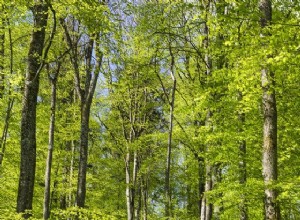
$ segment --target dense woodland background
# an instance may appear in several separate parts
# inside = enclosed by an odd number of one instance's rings
[[[300,95],[299,91],[300,79],[300,2],[293,0],[114,0],[107,1],[86,0],[0,0],[0,7],[0,178],[0,219],[30,218],[35,219],[198,219],[203,220],[300,219]]]

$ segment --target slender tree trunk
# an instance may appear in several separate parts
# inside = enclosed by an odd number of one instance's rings
[[[139,220],[140,211],[139,196],[139,182],[138,176],[139,166],[138,153],[136,149],[133,154],[133,179],[132,184],[133,182],[132,191],[132,200],[133,212],[136,220]],[[137,205],[135,202],[136,198],[138,198]]]
[[[51,175],[52,163],[54,144],[54,139],[55,123],[56,103],[56,88],[57,78],[59,70],[59,65],[57,71],[55,74],[54,79],[53,77],[52,79],[50,75],[51,87],[51,114],[50,118],[49,135],[48,153],[46,162],[45,179],[44,201],[43,212],[43,218],[45,219],[49,219],[51,210],[50,209],[50,204],[51,188],[50,190],[51,182]]]
[[[169,119],[168,144],[167,149],[166,172],[165,177],[165,189],[166,193],[165,210],[165,215],[169,220],[172,215],[172,197],[171,182],[171,178],[170,171],[171,173],[172,145],[173,128],[174,114],[175,94],[177,82],[175,76],[175,71],[174,73],[175,67],[175,58],[172,51],[171,45],[170,44],[169,49],[169,50],[171,58],[171,63],[170,67],[171,73],[171,77],[173,81],[173,84],[171,98],[169,101],[170,108]]]
[[[142,192],[140,178],[138,178],[136,193],[135,197],[137,198],[137,204],[135,210],[135,218],[136,220],[140,220],[141,218],[141,212],[142,198],[141,194]]]
[[[142,202],[143,216],[143,220],[147,220],[148,218],[148,201],[147,203],[148,199],[148,174],[145,174],[145,176],[143,176],[142,181],[142,193],[141,191],[142,197]]]
[[[4,82],[5,77],[4,70],[4,52],[5,34],[4,26],[5,22],[5,18],[1,18],[0,21],[0,99],[2,99],[4,94],[4,87],[5,89]],[[2,8],[0,12],[2,13],[2,17],[4,13],[5,14],[3,5]]]
[[[202,210],[202,204],[205,188],[205,179],[204,166],[204,162],[202,158],[200,158],[197,154],[198,168],[198,199],[198,215],[200,220],[202,217],[202,212],[204,212],[204,210]]]
[[[131,187],[132,189],[131,182],[130,165],[131,153],[130,155],[129,147],[128,147],[125,159],[125,163],[126,181],[126,195],[127,213],[127,219],[129,220],[133,220],[134,215],[133,211],[133,207],[132,200],[133,200],[132,196],[132,192]]]
[[[75,144],[73,139],[70,144],[71,144],[71,157],[69,171],[69,188],[71,189],[73,188],[72,179],[73,181],[74,165],[75,149]],[[74,199],[73,201],[73,193],[71,190],[68,196],[68,206],[71,207],[73,203]]]
[[[241,140],[239,144],[239,183],[243,186],[245,186],[247,180],[246,163],[246,158],[245,160],[246,154],[246,142],[245,140]],[[247,220],[248,218],[248,210],[246,202],[245,195],[244,194],[240,195],[242,196],[240,206],[240,220]],[[244,113],[240,113],[239,116],[239,120],[241,124],[240,126],[242,127],[245,122],[245,115]],[[242,96],[240,92],[239,94],[239,100],[243,99],[242,98]],[[243,130],[242,128],[238,130],[240,133],[244,131]]]
[[[4,23],[5,19],[3,17],[0,21],[1,22],[0,25],[0,99],[4,98],[3,97],[4,91],[4,81],[5,77],[4,70],[4,44],[5,38]],[[8,126],[9,118],[9,114],[6,114],[5,122],[4,127],[1,138],[0,143],[0,150],[1,148],[0,157],[0,167],[2,164],[3,158],[4,156],[6,139],[7,135]],[[2,5],[1,12],[3,15],[4,13],[4,9]],[[6,111],[8,112],[6,113],[10,113],[10,111]],[[7,110],[9,109],[9,105],[8,108]]]
[[[33,30],[28,56],[28,65],[25,82],[25,86],[22,107],[21,132],[21,157],[20,172],[18,193],[17,202],[17,212],[25,212],[25,210],[31,210],[32,208],[33,193],[35,176],[36,158],[36,111],[37,97],[39,86],[39,72],[45,37],[45,28],[47,24],[48,11],[48,7],[43,1],[39,1],[32,8],[34,23],[34,32]],[[28,218],[31,214],[25,214],[24,217]]]
[[[1,148],[0,157],[0,168],[1,166],[2,165],[5,152],[6,146],[6,142],[8,131],[9,125],[9,121],[11,116],[11,112],[13,107],[14,101],[14,99],[10,99],[8,103],[8,105],[6,111],[6,115],[5,119],[4,126],[0,142],[0,150]]]
[[[209,47],[209,28],[207,24],[208,20],[208,15],[210,12],[210,4],[211,4],[210,0],[206,1],[202,1],[205,9],[205,14],[206,20],[204,23],[204,29],[203,33],[205,37],[203,41],[203,45],[206,50],[205,56],[204,58],[206,69],[206,76],[207,78],[211,76],[212,68],[212,61],[210,56]],[[204,192],[208,192],[208,191],[212,190],[212,172],[213,168],[210,161],[206,158],[204,162],[205,166],[205,181]],[[205,195],[204,194],[202,198],[201,211],[201,220],[210,220],[212,217],[212,204],[209,204],[209,203]],[[209,108],[208,110],[205,121],[205,125],[210,131],[212,126],[210,121],[212,116],[212,112]],[[210,152],[210,148],[209,143],[206,147],[206,152]]]
[[[14,103],[15,98],[13,98],[9,97],[8,104],[7,104],[5,121],[3,130],[0,142],[0,150],[1,148],[0,157],[0,167],[2,165],[5,153],[6,147],[6,142],[8,133],[9,123],[9,122],[11,115],[12,110]],[[10,69],[10,75],[14,74],[13,73],[13,46],[11,30],[12,29],[8,28],[9,45],[10,53],[10,65],[9,63]],[[4,50],[2,55],[0,55],[1,56],[3,56],[1,59],[4,60],[4,52]],[[10,25],[9,19],[7,19],[7,24]],[[8,94],[11,95],[10,88],[8,88],[9,90]],[[4,70],[0,68],[0,72]]]
[[[266,187],[265,190],[265,220],[280,220],[280,210],[279,205],[277,199],[277,190],[269,186],[277,180],[277,111],[276,107],[275,86],[275,76],[274,72],[269,69],[265,64],[261,71],[261,80],[263,93],[262,97],[263,111],[264,122],[263,129],[263,157],[262,161],[263,169],[263,176]],[[264,28],[271,24],[272,18],[272,7],[271,0],[259,0],[259,8],[261,15],[260,23],[262,30],[261,36],[264,37]]]
[[[214,188],[214,185],[221,182],[222,180],[222,170],[220,166],[222,164],[216,164],[218,165],[214,165],[212,175],[212,188]],[[215,220],[220,220],[220,214],[221,214],[223,210],[223,206],[221,202],[220,204],[216,205],[213,206],[213,217],[211,217]],[[222,198],[222,192],[218,193],[218,197],[221,198]]]

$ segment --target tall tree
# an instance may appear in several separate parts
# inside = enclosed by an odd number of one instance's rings
[[[53,156],[54,142],[55,121],[56,109],[57,78],[60,70],[61,62],[58,62],[56,68],[52,68],[55,70],[48,70],[49,72],[48,74],[51,85],[51,105],[50,103],[51,109],[50,121],[49,130],[49,136],[48,153],[46,162],[45,179],[44,204],[43,205],[43,215],[44,219],[49,219],[51,209],[50,204],[51,188],[50,190],[51,180],[51,173]]]
[[[35,178],[36,158],[36,112],[37,98],[39,87],[39,74],[42,68],[42,60],[48,15],[48,4],[43,0],[38,0],[30,9],[33,14],[33,21],[34,21],[32,34],[29,48],[24,93],[22,105],[21,134],[21,157],[20,172],[17,205],[17,212],[24,212],[32,209],[33,194]],[[31,214],[25,214],[24,217],[28,218]]]
[[[88,161],[88,144],[89,126],[89,122],[91,106],[96,85],[98,79],[99,73],[101,67],[103,54],[100,48],[99,37],[99,33],[93,33],[89,38],[85,52],[85,60],[86,64],[85,73],[85,80],[80,77],[80,69],[79,63],[81,62],[79,54],[77,49],[78,45],[78,41],[73,41],[65,21],[61,18],[61,23],[65,31],[66,39],[68,46],[70,50],[71,61],[74,69],[75,87],[78,96],[80,101],[81,115],[80,145],[80,151],[79,166],[78,175],[77,192],[76,203],[78,207],[85,207],[86,187],[87,161]],[[84,84],[84,88],[82,88],[81,84]]]
[[[265,64],[262,64],[261,77],[261,82],[263,93],[262,99],[264,123],[263,128],[263,157],[262,161],[263,171],[263,176],[266,187],[265,190],[265,219],[270,220],[280,220],[280,210],[279,205],[277,199],[277,190],[271,187],[271,184],[277,180],[277,111],[275,91],[275,75],[273,71]],[[259,3],[260,16],[261,36],[266,38],[269,34],[269,30],[272,20],[272,5],[271,0],[260,0]]]
[[[212,73],[212,61],[209,49],[210,45],[210,35],[209,37],[210,32],[208,24],[208,20],[211,9],[211,1],[209,0],[205,0],[203,1],[202,1],[204,12],[204,16],[205,21],[204,24],[203,33],[204,37],[203,46],[205,49],[205,55],[204,57],[206,77],[208,78],[211,77]],[[210,160],[206,158],[205,163],[205,185],[204,192],[206,193],[212,190],[212,176],[213,168]],[[212,204],[210,204],[206,196],[204,194],[202,198],[201,213],[201,220],[210,220],[212,217]],[[205,125],[210,131],[212,128],[211,119],[212,115],[212,111],[208,105],[208,109],[206,115],[205,121]],[[209,142],[206,147],[206,153],[209,153],[210,149]]]
[[[169,220],[172,215],[172,199],[171,178],[171,167],[172,153],[173,135],[174,113],[175,99],[176,83],[177,83],[175,75],[175,58],[172,49],[171,42],[169,42],[169,51],[171,59],[170,68],[170,73],[173,83],[171,95],[171,97],[167,96],[169,106],[170,110],[169,115],[169,123],[168,138],[167,153],[166,162],[165,183],[166,196],[165,197],[165,215]],[[165,87],[164,90],[165,92]]]

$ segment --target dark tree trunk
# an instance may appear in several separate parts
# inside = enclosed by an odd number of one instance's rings
[[[3,162],[6,146],[6,142],[8,133],[9,123],[13,106],[14,104],[14,99],[16,98],[9,97],[8,104],[7,104],[5,121],[3,130],[2,135],[0,141],[0,149],[1,147],[0,156],[0,168]],[[10,54],[9,52],[10,60],[9,67],[10,71],[10,75],[14,74],[13,73],[13,46],[11,30],[9,27],[8,30],[9,46]],[[0,61],[2,58],[2,62],[4,61],[4,40],[3,43],[3,52],[0,56]],[[0,74],[2,70],[3,71],[4,68],[3,63],[2,63],[2,67],[0,67]],[[8,88],[8,95],[10,95],[10,88]],[[9,19],[7,19],[7,24],[10,25]],[[5,77],[3,74],[3,81]],[[4,38],[4,33],[3,36]],[[3,89],[4,91],[4,86]]]
[[[34,16],[34,30],[32,34],[28,57],[28,66],[25,81],[25,85],[22,106],[21,133],[21,156],[20,173],[17,203],[17,212],[25,212],[25,210],[31,210],[32,208],[33,193],[35,176],[36,158],[36,108],[39,85],[39,74],[42,54],[44,46],[45,34],[45,28],[47,24],[48,10],[48,6],[42,1],[37,2],[31,9]],[[25,213],[24,217],[27,218],[31,215]]]
[[[246,165],[245,157],[246,155],[246,142],[247,141],[243,140],[240,142],[239,149],[239,158],[240,156],[239,165],[239,181],[242,186],[244,186],[245,185],[247,180]],[[247,220],[248,218],[248,209],[246,204],[246,200],[244,194],[242,194],[241,202],[240,207],[240,220]]]
[[[244,187],[247,181],[246,159],[246,142],[243,138],[240,142],[239,140],[239,174],[238,172],[239,183]],[[240,220],[248,220],[248,208],[246,203],[246,199],[244,193],[242,193],[241,198],[241,202],[239,206],[240,210]],[[245,113],[242,112],[238,114],[238,117],[240,125],[238,131],[241,135],[244,132],[243,127],[245,123]],[[243,98],[242,92],[239,92],[238,95],[238,99],[240,102]]]
[[[86,191],[86,176],[87,170],[88,150],[88,142],[89,126],[90,106],[91,102],[87,104],[82,104],[81,111],[81,125],[80,146],[80,152],[79,169],[78,174],[77,193],[76,202],[78,207],[84,207],[85,203]]]
[[[266,187],[265,190],[265,220],[280,220],[280,210],[279,205],[277,199],[277,192],[275,188],[267,186],[277,180],[277,111],[276,107],[275,86],[275,76],[274,72],[269,69],[265,64],[261,71],[261,80],[263,93],[262,97],[263,111],[264,122],[263,129],[263,157],[262,161],[263,171],[263,176]],[[261,35],[262,37],[270,35],[269,33],[263,33],[267,31],[265,27],[269,26],[272,20],[272,7],[271,0],[259,0],[259,8],[261,15],[260,23],[261,27]]]

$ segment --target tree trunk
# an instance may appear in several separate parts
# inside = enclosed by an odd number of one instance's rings
[[[12,110],[14,103],[15,98],[13,98],[9,97],[8,104],[7,104],[5,121],[3,130],[0,142],[0,146],[1,150],[0,155],[0,167],[2,165],[5,153],[7,136],[8,134],[9,122],[11,115]],[[12,29],[8,28],[9,45],[10,55],[10,65],[9,63],[10,75],[14,74],[13,73],[13,46],[11,30]],[[4,44],[3,46],[3,54],[0,55],[3,58],[0,58],[0,59],[4,60]],[[4,66],[2,66],[2,69],[0,67],[0,74],[3,70]],[[10,25],[9,19],[7,19],[7,24]],[[7,90],[9,90],[8,94],[11,95],[10,88]]]
[[[277,111],[276,107],[275,86],[275,77],[274,72],[269,69],[265,64],[261,71],[261,80],[263,93],[262,98],[264,123],[263,128],[263,157],[262,161],[263,171],[262,171],[265,184],[265,220],[280,220],[280,210],[279,205],[277,201],[277,190],[269,186],[277,180]],[[271,23],[272,19],[272,7],[271,0],[259,0],[259,8],[261,15],[260,23],[262,31],[261,32],[261,36],[264,37],[264,29]],[[266,35],[270,35],[269,33]]]
[[[198,213],[199,219],[201,219],[202,207],[202,197],[204,196],[205,186],[205,179],[204,166],[204,162],[202,158],[197,155],[198,169],[198,202]]]
[[[13,107],[14,101],[14,99],[9,99],[8,105],[6,111],[6,118],[5,116],[4,126],[0,142],[0,150],[1,148],[0,157],[0,168],[1,166],[2,165],[5,152],[6,146],[6,142],[8,131],[9,125],[9,121],[11,116],[11,112]]]
[[[246,142],[243,138],[239,143],[239,169],[238,176],[239,182],[243,188],[245,186],[247,179],[246,160]],[[240,212],[240,220],[248,220],[248,208],[246,204],[246,200],[243,192],[241,195],[241,202],[239,206]],[[242,112],[238,114],[238,119],[240,124],[238,130],[238,131],[241,135],[244,131],[243,127],[245,123],[245,113]],[[242,101],[243,97],[243,95],[241,91],[239,91],[238,94],[238,101]]]
[[[3,17],[0,21],[1,22],[0,25],[0,99],[4,98],[3,97],[4,91],[4,80],[5,76],[4,71],[4,48],[5,38],[4,23],[5,19]],[[1,148],[0,157],[0,166],[2,165],[5,149],[5,145],[7,134],[8,123],[9,119],[9,115],[7,113],[6,116],[4,127],[2,134],[2,136],[0,142],[0,150]],[[4,9],[2,5],[1,13],[4,14]],[[9,110],[9,105],[8,108]]]
[[[208,15],[210,12],[210,0],[207,1],[203,1],[203,5],[205,9],[205,14],[206,20],[204,23],[204,28],[203,32],[204,36],[203,45],[206,50],[205,56],[204,58],[206,69],[206,78],[210,77],[211,76],[212,68],[212,62],[209,51],[209,28],[207,24],[208,20]],[[210,191],[212,188],[212,172],[213,168],[210,161],[206,158],[204,162],[205,166],[205,180],[204,193]],[[209,204],[207,199],[205,195],[202,196],[201,209],[201,220],[210,220],[212,217],[212,204]],[[208,127],[208,130],[211,130],[212,124],[211,126],[211,121],[212,113],[210,109],[208,109],[205,121],[205,126]],[[209,143],[206,147],[206,153],[210,152],[210,148]]]
[[[81,111],[81,121],[80,142],[80,150],[79,169],[78,174],[77,193],[76,202],[77,206],[83,208],[85,204],[86,190],[86,176],[87,170],[88,150],[88,143],[89,125],[90,107],[90,103],[86,103],[88,104],[82,104]]]
[[[127,213],[127,219],[129,220],[133,220],[134,215],[133,211],[133,207],[132,200],[133,200],[132,196],[132,192],[131,187],[132,189],[131,182],[130,165],[130,160],[131,156],[128,147],[125,159],[125,163],[126,181],[126,195]]]
[[[205,195],[202,197],[201,210],[201,220],[210,220],[212,216],[212,204],[208,203],[206,196]],[[212,166],[208,164],[206,164],[205,167],[206,172],[205,173],[205,181],[204,192],[209,192],[212,188]]]
[[[73,41],[66,24],[64,19],[60,19],[60,22],[64,29],[66,39],[68,46],[71,51],[70,55],[72,63],[74,69],[75,87],[78,96],[81,104],[81,119],[80,142],[80,152],[79,165],[77,187],[76,200],[76,204],[79,208],[83,208],[85,206],[86,186],[86,178],[88,155],[88,144],[89,124],[90,110],[96,85],[98,79],[100,68],[102,64],[103,53],[100,51],[98,39],[98,33],[94,33],[90,38],[87,43],[87,47],[85,53],[85,57],[86,69],[84,88],[81,88],[80,77],[79,62],[79,58],[77,48],[78,41],[74,42]],[[92,59],[96,59],[96,63],[94,66],[92,63]]]
[[[6,19],[2,18],[0,20],[1,24],[0,22],[0,99],[2,99],[4,94],[4,86],[5,82],[4,81],[5,77],[4,70],[4,49],[5,37],[5,33],[4,26],[5,20]],[[4,13],[5,14],[3,6],[0,12],[2,13],[2,17]]]
[[[69,170],[69,188],[72,189],[73,187],[72,180],[73,182],[74,165],[75,149],[75,144],[73,139],[71,142],[70,140],[71,152],[71,156]],[[73,196],[74,197],[72,190],[69,192],[68,199],[68,206],[71,207],[74,202]]]
[[[141,189],[142,201],[143,217],[143,220],[147,220],[148,218],[148,201],[147,203],[148,199],[148,172],[147,170],[147,174],[145,174],[142,178],[142,185]]]
[[[241,141],[239,148],[240,152],[239,171],[239,181],[242,186],[245,186],[247,180],[246,169],[245,154],[246,156],[246,143],[243,139],[243,141]],[[246,200],[244,194],[242,194],[242,200],[240,206],[240,220],[247,220],[248,218],[248,209],[246,204]]]
[[[21,132],[21,157],[20,172],[18,193],[17,202],[17,212],[25,212],[25,210],[32,210],[32,205],[35,175],[36,159],[36,111],[37,97],[39,86],[39,72],[45,37],[45,28],[47,24],[48,8],[42,0],[37,3],[31,9],[34,16],[34,32],[33,30],[28,56],[28,65],[25,82],[25,86],[22,107]],[[24,218],[28,218],[31,214],[24,214]]]
[[[133,176],[132,197],[133,209],[135,217],[136,220],[139,220],[140,212],[140,202],[139,187],[140,185],[138,181],[139,181],[138,175],[139,167],[139,163],[137,150],[135,150],[133,156]],[[135,199],[136,201],[136,197],[138,199],[136,205]]]
[[[49,135],[48,154],[46,162],[45,179],[44,201],[43,212],[43,218],[45,219],[49,219],[51,210],[50,209],[50,199],[51,193],[50,189],[51,183],[51,176],[52,162],[54,143],[54,139],[55,123],[56,103],[56,89],[57,77],[59,70],[59,65],[57,71],[55,74],[54,79],[53,77],[52,79],[50,75],[51,87],[51,114],[50,118]]]
[[[97,40],[89,39],[88,46],[86,53],[86,62],[88,67],[86,69],[85,87],[83,91],[80,87],[79,88],[80,84],[76,84],[78,88],[77,89],[80,93],[78,94],[81,102],[81,120],[80,143],[80,151],[79,166],[78,177],[77,192],[76,203],[78,207],[82,208],[85,206],[86,186],[87,160],[88,162],[88,146],[89,124],[90,110],[96,85],[98,79],[100,68],[101,67],[103,54],[100,50]],[[95,53],[96,61],[96,67],[92,69],[93,50]],[[80,76],[76,74],[75,78],[78,78]],[[95,52],[94,50],[94,43],[95,45]]]
[[[171,63],[170,67],[171,73],[171,77],[173,81],[173,84],[171,98],[169,101],[170,108],[169,119],[168,144],[167,149],[166,172],[165,177],[165,189],[166,193],[165,200],[166,198],[165,205],[165,216],[169,220],[172,215],[172,202],[171,181],[171,177],[170,173],[171,169],[171,161],[172,155],[171,157],[172,150],[172,146],[173,126],[174,114],[175,94],[177,82],[175,76],[174,67],[175,69],[175,58],[172,51],[171,45],[169,45],[169,50],[171,58]]]

